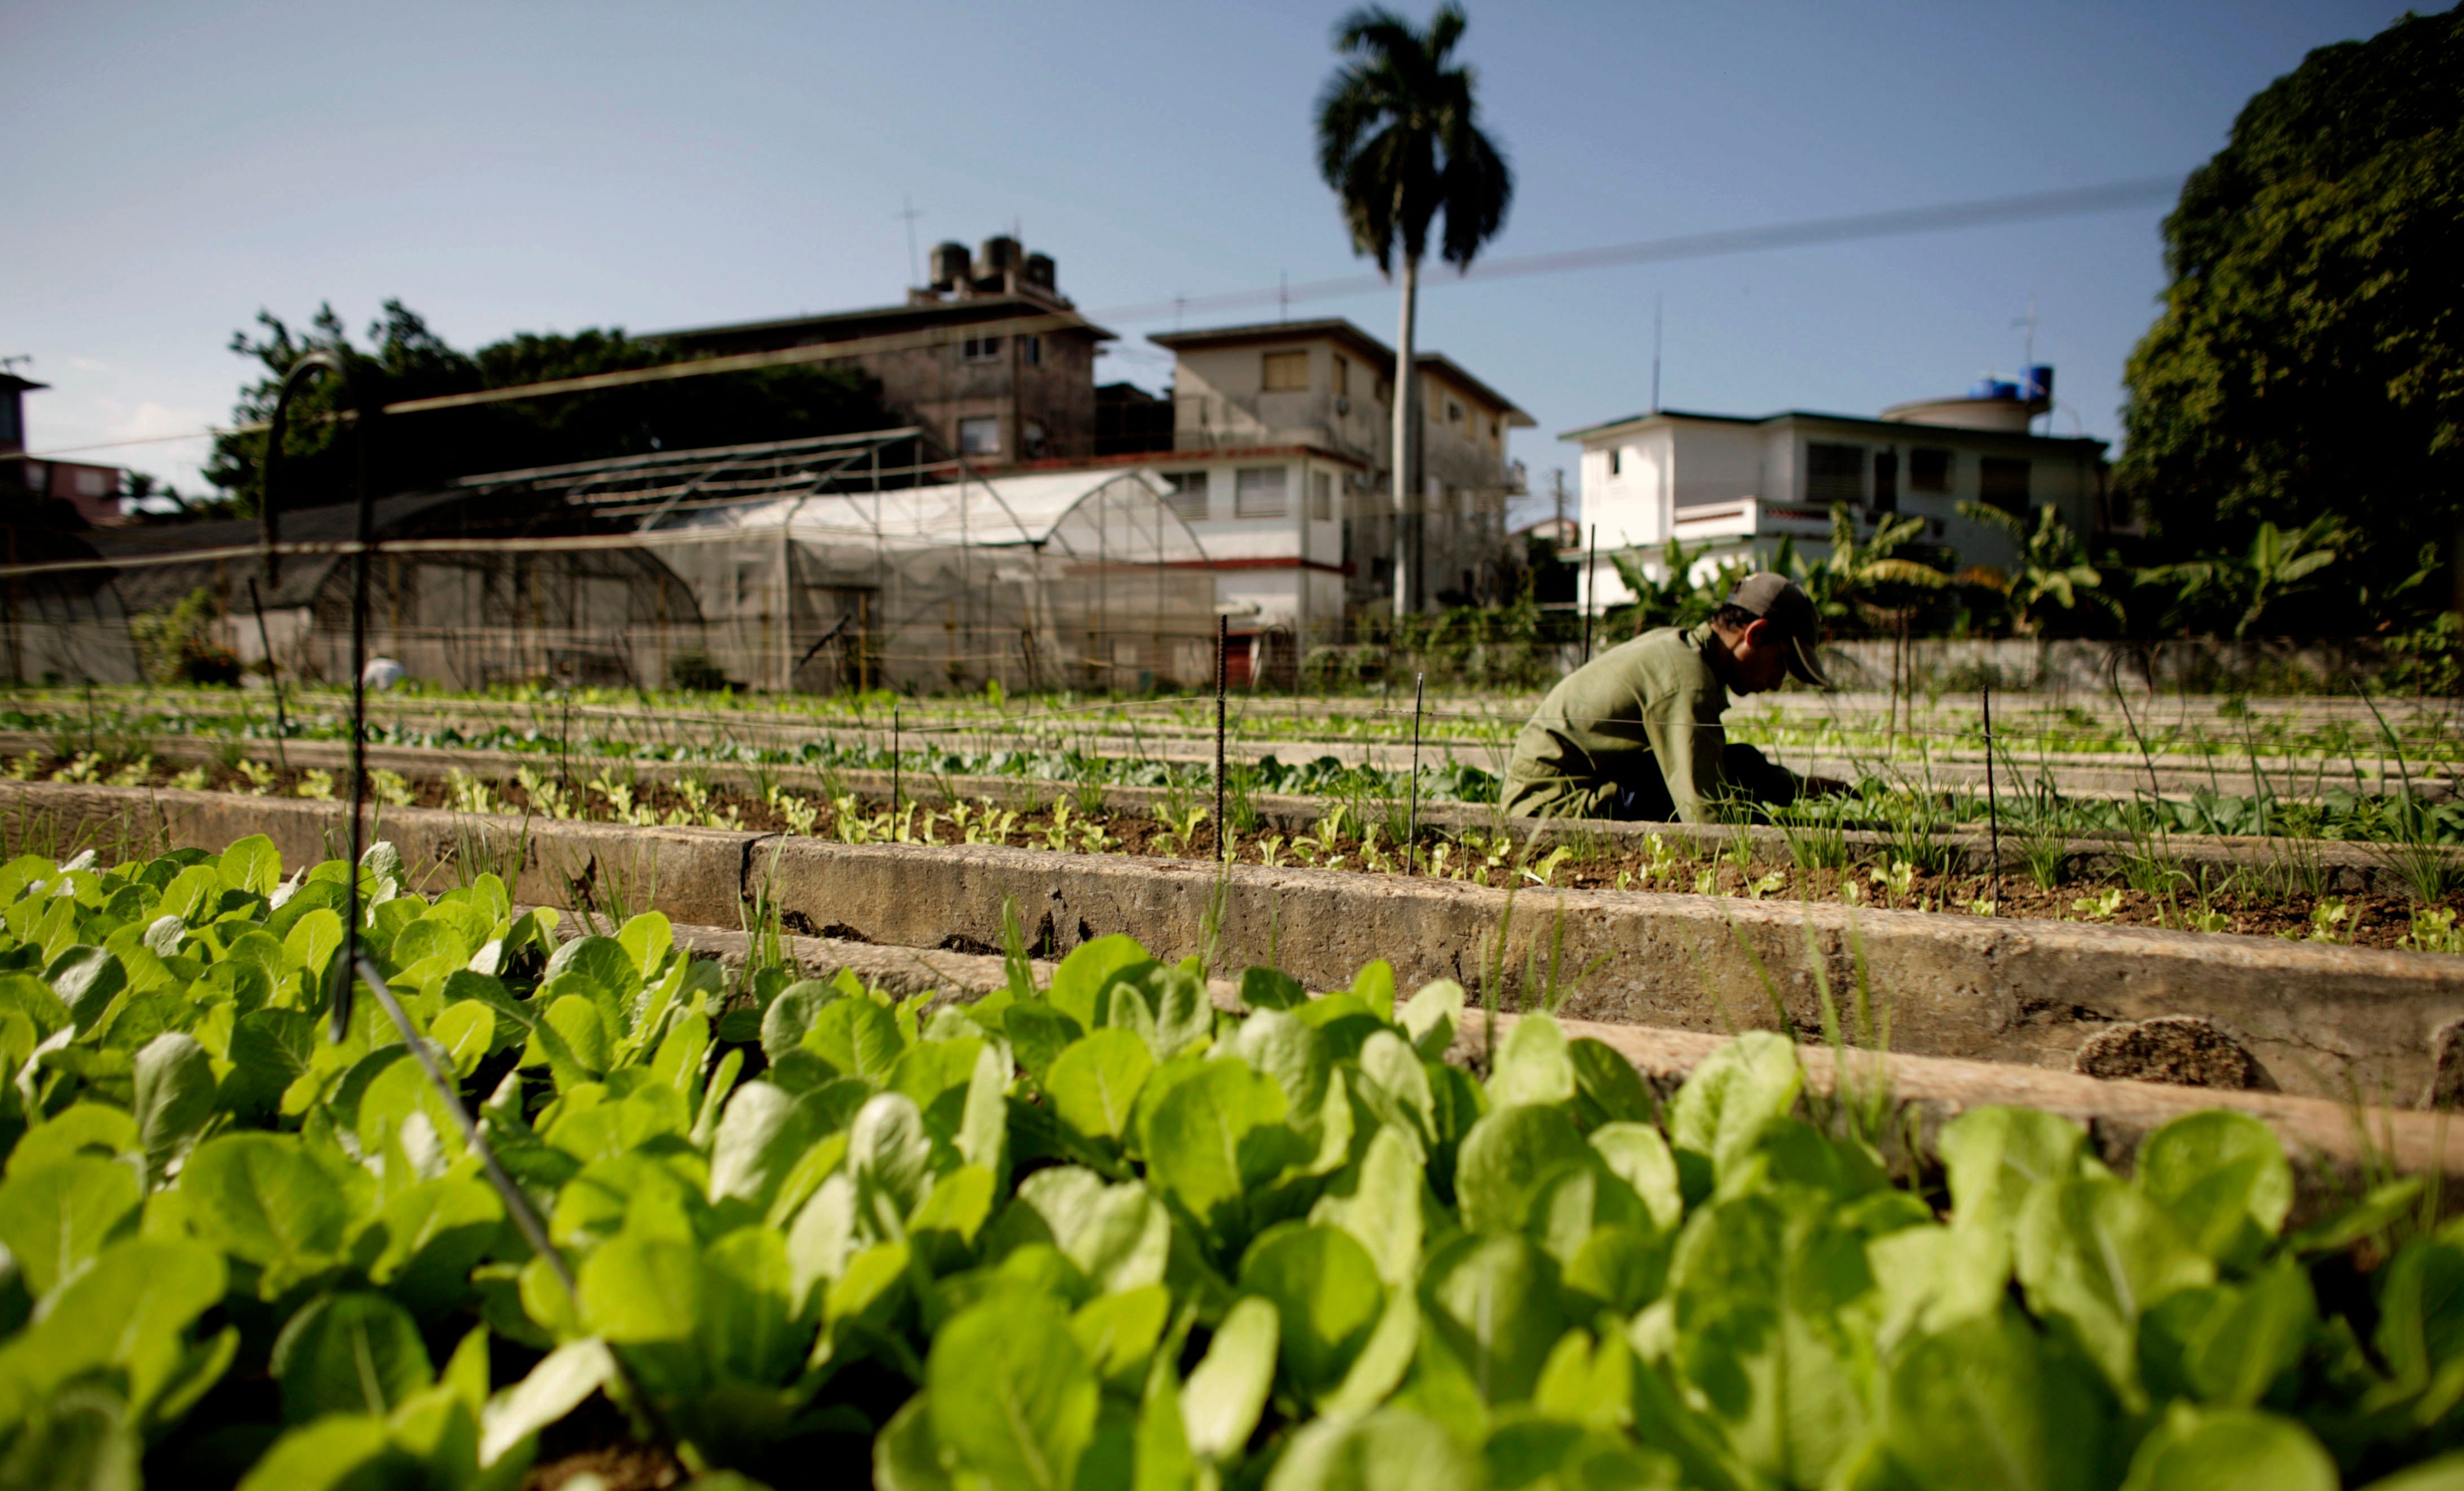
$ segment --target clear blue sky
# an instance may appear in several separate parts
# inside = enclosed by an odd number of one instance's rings
[[[356,329],[399,296],[463,347],[521,329],[668,328],[893,302],[911,278],[902,201],[913,200],[921,241],[977,239],[1018,224],[1089,310],[1339,275],[1358,269],[1311,159],[1310,113],[1339,5],[945,4],[31,4],[0,8],[1,354],[33,354],[29,443],[36,449],[181,430],[226,418],[248,367],[225,344],[262,306],[299,320],[329,298]],[[1496,253],[1521,254],[2184,171],[2216,149],[2244,99],[2321,44],[2370,34],[2400,13],[2387,3],[2042,5],[1472,4],[1464,54],[1480,70],[1486,122],[1515,163],[1518,195]],[[1664,404],[1733,413],[1801,407],[1864,414],[2018,365],[2017,318],[2037,298],[2037,352],[2086,433],[2115,437],[2122,368],[2162,285],[2157,207],[2079,219],[1551,276],[1430,287],[1421,333],[1539,420],[1514,442],[1538,495],[1571,453],[1556,433],[1647,406],[1653,296],[1665,299]],[[1160,384],[1170,360],[1141,339],[1170,319],[1129,323],[1098,376]],[[202,441],[98,454],[194,486]],[[1393,336],[1396,303],[1381,293],[1298,307]]]

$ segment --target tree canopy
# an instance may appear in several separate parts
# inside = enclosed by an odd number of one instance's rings
[[[1512,176],[1502,152],[1478,122],[1475,71],[1451,57],[1467,25],[1463,10],[1450,2],[1439,8],[1424,34],[1390,10],[1369,6],[1349,13],[1336,27],[1335,49],[1349,59],[1328,81],[1315,109],[1320,173],[1336,194],[1355,249],[1391,273],[1397,249],[1408,265],[1424,257],[1431,223],[1442,211],[1441,257],[1464,269],[1502,229],[1512,195]]]
[[[2353,607],[2344,625],[2385,626],[2389,609],[2436,593],[2433,585],[2397,589],[2455,537],[2464,471],[2464,283],[2453,267],[2464,260],[2464,11],[2404,18],[2370,40],[2321,48],[2246,104],[2224,149],[2191,175],[2164,229],[2169,279],[2161,314],[2129,361],[2120,490],[2146,512],[2160,557],[2254,542],[2266,525],[2291,532],[2336,515],[2350,525],[2338,603]]]
[[[880,428],[899,422],[882,406],[874,381],[850,369],[806,365],[684,379],[377,420],[367,453],[368,482],[378,493],[432,489],[461,475],[627,455]],[[375,404],[511,386],[680,361],[674,350],[610,329],[563,334],[520,333],[466,354],[451,346],[400,300],[388,300],[359,349],[329,304],[303,330],[260,311],[257,334],[235,332],[231,349],[262,364],[268,375],[244,390],[233,412],[241,426],[268,420],[284,373],[309,349],[342,353],[359,400]],[[296,396],[283,456],[285,507],[342,500],[350,494],[350,444],[344,427],[325,419],[344,398],[335,379],[315,379]],[[221,435],[206,473],[246,514],[257,511],[266,435]]]

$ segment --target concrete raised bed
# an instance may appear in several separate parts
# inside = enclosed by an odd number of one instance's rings
[[[2344,893],[2402,894],[2405,882],[2386,846],[2334,841],[2171,835],[2161,848],[2182,867],[2277,871],[2295,858],[2329,890]],[[1760,862],[1784,865],[1790,857],[1786,837],[1776,829],[1507,817],[1486,806],[1424,802],[1422,825],[1454,833],[1470,827],[1534,841],[1538,848],[1584,835],[1610,844],[1634,843],[1652,833],[1689,844],[1704,858],[1726,850],[1739,834],[1752,840]],[[522,766],[544,772],[560,764],[555,757],[532,753],[370,746],[367,763],[416,779],[440,779],[456,768],[491,780],[510,780]],[[1013,806],[1047,806],[1057,796],[1075,795],[1070,783],[1006,777],[937,777],[908,771],[895,783],[902,797],[932,805],[955,797]],[[229,750],[271,765],[278,759],[275,742],[157,735],[141,742],[160,762],[201,765],[221,760]],[[844,790],[874,801],[887,801],[892,791],[892,773],[869,770],[824,771],[779,765],[763,769],[768,778],[793,790]],[[2068,840],[2063,854],[2071,876],[2094,878],[2115,874],[2134,847],[2123,838],[2101,836]],[[1326,815],[1329,799],[1264,793],[1252,800],[1264,822],[1276,832],[1305,832]],[[671,781],[689,773],[749,791],[756,774],[739,764],[629,762],[632,777],[641,781]],[[1939,835],[1960,871],[1984,874],[1994,862],[1988,834],[1971,830]],[[286,746],[290,765],[339,772],[347,766],[347,747],[338,741],[291,741]],[[1111,787],[1101,794],[1108,810],[1149,812],[1165,795],[1157,788]],[[1884,834],[1852,831],[1842,837],[1859,859],[1883,859],[1892,845]],[[0,756],[51,747],[48,737],[0,731]],[[2024,872],[2020,835],[2007,831],[1999,843],[2002,873]],[[600,758],[576,756],[569,770],[579,783],[608,764]]]
[[[2440,1027],[2464,1017],[2464,958],[2081,924],[1990,919],[1659,893],[1509,891],[1431,880],[972,846],[855,845],[782,836],[470,817],[429,809],[384,812],[376,832],[397,844],[415,878],[440,885],[485,867],[507,871],[517,898],[615,912],[656,907],[682,923],[741,926],[741,905],[758,897],[779,910],[788,929],[903,947],[987,951],[999,945],[1003,903],[1015,903],[1037,951],[1055,956],[1091,936],[1127,932],[1167,956],[1198,952],[1212,934],[1221,963],[1274,962],[1317,988],[1346,985],[1362,962],[1384,956],[1407,982],[1455,976],[1477,991],[1493,981],[1511,1009],[1555,958],[1566,1016],[1706,1033],[1777,1024],[1781,1007],[1799,1028],[1816,1027],[1823,981],[1845,1008],[1862,964],[1896,1051],[2063,1068],[2091,1035],[2153,1016],[2201,1016],[2242,1048],[2281,1090],[2409,1102],[2431,1083]],[[342,812],[331,803],[145,789],[24,784],[0,795],[0,822],[14,847],[139,854],[170,844],[219,847],[249,833],[268,833],[292,864],[328,855],[342,840]]]
[[[2168,1120],[2189,1112],[2219,1107],[2256,1117],[2274,1127],[2296,1171],[2302,1215],[2326,1210],[2358,1195],[2386,1171],[2438,1174],[2446,1209],[2464,1206],[2464,1145],[2451,1141],[2445,1117],[2281,1094],[2216,1091],[2138,1082],[2102,1081],[2071,1073],[1940,1058],[1850,1051],[1847,1062],[1853,1091],[1886,1085],[1897,1111],[1914,1120],[1919,1144],[1929,1156],[1941,1126],[1976,1106],[2021,1105],[2056,1113],[2085,1127],[2106,1163],[2126,1171],[2142,1138]],[[898,994],[933,993],[964,1001],[1003,987],[1007,974],[1000,957],[808,937],[788,937],[783,952],[806,971],[825,976],[842,967]],[[1664,1096],[1729,1037],[1565,1019],[1569,1039],[1599,1039],[1624,1056]],[[1500,1013],[1493,1033],[1476,1012],[1463,1022],[1449,1059],[1478,1063],[1492,1036],[1502,1042],[1519,1017]],[[741,960],[748,938],[739,931],[678,926],[678,943],[727,961]],[[1837,1090],[1841,1061],[1826,1046],[1800,1047],[1810,1091],[1826,1098]],[[1240,1009],[1236,984],[1221,978],[1209,981],[1213,999],[1222,1009]],[[1053,964],[1038,960],[1033,969],[1039,984],[1048,983]]]

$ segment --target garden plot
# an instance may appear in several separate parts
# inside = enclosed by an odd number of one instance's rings
[[[2246,827],[2208,800],[2166,817],[2099,815],[2064,799],[2013,795],[1993,838],[1923,799],[1896,793],[1787,813],[1762,829],[1539,822],[1503,818],[1491,807],[1428,801],[1416,818],[1413,801],[1392,781],[1356,778],[1343,797],[1309,799],[1260,792],[1236,773],[1223,799],[1233,858],[1240,864],[1408,874],[1488,887],[1668,892],[1994,917],[2065,920],[2447,953],[2464,952],[2457,917],[2464,882],[2464,808],[2397,799],[2331,822],[2278,806],[2272,835],[2223,838],[2186,831],[2190,826]],[[922,773],[664,763],[372,747],[376,801],[605,823],[811,834],[849,844],[997,844],[1170,860],[1215,859],[1214,793],[1183,778],[1151,789]],[[224,743],[165,739],[164,756],[121,762],[19,755],[11,769],[29,779],[141,784],[330,800],[342,782],[344,749],[331,742],[290,741],[284,770],[271,742]]]
[[[1057,953],[1111,932],[1132,932],[1171,953],[1277,962],[1313,984],[1336,981],[1366,956],[1387,955],[1410,980],[1448,976],[1515,1006],[1705,1032],[1781,1023],[1810,1031],[1862,988],[1886,992],[1891,1049],[2068,1066],[2101,1036],[2134,1042],[2144,1021],[2189,1017],[2218,1041],[2232,1070],[2202,1078],[2329,1093],[2356,1090],[2412,1102],[2464,1056],[2442,1032],[2464,1014],[2464,960],[2277,939],[1741,898],[1484,887],[1466,882],[976,844],[945,846],[479,815],[404,807],[378,815],[418,881],[494,866],[519,897],[605,915],[649,906],[701,926],[737,921],[906,947],[990,948],[1016,931],[1030,946]],[[1,796],[13,831],[62,845],[218,842],[264,831],[291,852],[312,854],[341,832],[333,804],[239,795],[38,784]],[[2146,1064],[2099,1067],[2123,1074],[2162,1069],[2167,1054],[2150,1047]]]
[[[2151,1125],[2117,1176],[2073,1119],[2039,1107],[1902,1105],[1881,1064],[1820,1059],[1769,1033],[1685,1050],[1682,1083],[1543,1013],[1496,1032],[1451,982],[1414,988],[1378,961],[1321,998],[1268,966],[1242,973],[1239,1014],[1213,1006],[1201,968],[1159,962],[1126,937],[1089,941],[1044,975],[1020,957],[985,997],[938,1010],[846,976],[807,981],[753,944],[733,976],[692,955],[655,913],[572,939],[485,872],[430,899],[403,886],[390,851],[290,876],[265,839],[102,865],[23,856],[0,870],[0,1040],[19,1076],[1,1089],[0,1461],[54,1484],[236,1481],[246,1490],[409,1483],[475,1490],[591,1471],[660,1485],[711,1470],[801,1484],[824,1467],[888,1485],[1353,1487],[1364,1463],[1413,1486],[1560,1483],[1969,1487],[1984,1454],[2023,1483],[2169,1486],[2229,1456],[2306,1486],[2365,1485],[2434,1458],[2453,1440],[2464,1305],[2434,1284],[2464,1266],[2430,1185],[2349,1150],[2355,1192],[2330,1199],[2292,1134],[2246,1109],[2187,1112]],[[362,946],[401,999],[400,1028],[362,999],[340,1041],[322,1032],[347,884],[368,888]],[[2431,1120],[2388,1114],[2385,1153],[2424,1153]]]

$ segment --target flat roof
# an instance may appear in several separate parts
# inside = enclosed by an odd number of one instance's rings
[[[1172,351],[1331,339],[1347,344],[1370,362],[1392,367],[1395,350],[1345,318],[1328,318],[1302,321],[1283,321],[1151,334],[1148,340]],[[1537,422],[1509,400],[1441,352],[1424,351],[1415,353],[1415,367],[1449,378],[1467,391],[1503,410],[1512,428],[1532,428]]]
[[[1793,420],[1816,421],[1862,427],[1877,430],[1938,432],[2007,441],[2093,446],[2101,451],[2110,443],[2095,437],[2044,435],[1902,421],[1793,408],[1760,416],[1745,416],[1670,409],[1654,412],[1645,412],[1562,431],[1556,438],[1563,441],[1579,441],[1607,431],[1662,421],[1683,421],[1760,426]]]
[[[1261,323],[1150,334],[1148,340],[1171,350],[1327,339],[1348,343],[1366,360],[1393,364],[1395,350],[1344,318],[1328,318],[1308,320]]]
[[[1054,316],[1067,317],[1075,323],[1058,330],[1084,330],[1099,340],[1118,340],[1114,334],[1077,316],[1072,306],[1030,296],[1003,295],[875,307],[838,313],[641,333],[637,340],[687,343],[785,335],[807,336],[813,343],[848,340],[906,326],[981,323]]]

